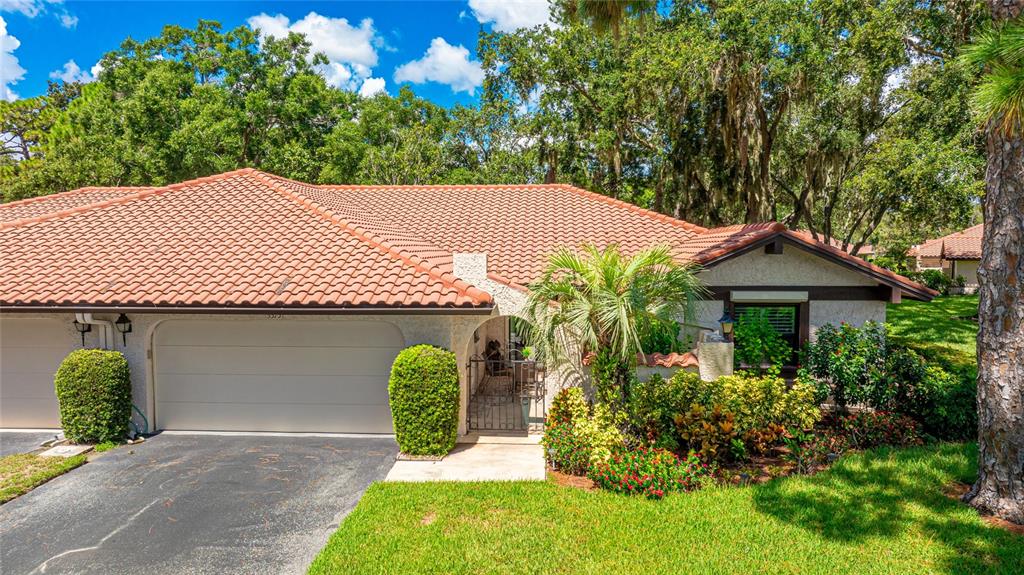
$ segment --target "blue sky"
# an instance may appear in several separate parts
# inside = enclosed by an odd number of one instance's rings
[[[117,47],[126,36],[141,40],[158,35],[165,24],[193,27],[200,18],[220,21],[226,30],[238,26],[255,26],[271,34],[285,34],[288,30],[305,31],[313,41],[315,49],[324,52],[332,62],[320,72],[335,86],[367,94],[383,89],[394,95],[402,84],[410,84],[416,93],[445,106],[476,101],[483,75],[476,60],[476,45],[480,28],[508,31],[545,22],[548,17],[547,0],[508,0],[285,2],[140,2],[26,0],[0,0],[0,98],[13,99],[44,94],[48,78],[91,80],[94,66],[104,53]]]

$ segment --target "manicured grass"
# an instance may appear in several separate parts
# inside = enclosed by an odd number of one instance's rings
[[[943,494],[944,487],[955,481],[972,481],[976,451],[974,445],[942,444],[906,450],[882,450],[842,458],[832,469],[816,476],[781,479],[753,487],[721,488],[670,495],[661,502],[601,492],[588,492],[547,482],[374,484],[310,567],[311,574],[458,573],[1024,573],[1024,537],[985,524],[972,509]]]
[[[906,300],[899,304],[889,304],[887,311],[887,322],[891,325],[891,334],[899,338],[925,343],[934,344],[959,350],[971,355],[976,353],[977,322],[967,319],[978,314],[978,296],[971,296],[948,296],[938,297],[930,302],[922,302]]]
[[[85,463],[86,459],[84,455],[69,458],[53,457],[42,457],[31,454],[15,454],[0,458],[0,503],[4,503],[29,491],[36,487]]]

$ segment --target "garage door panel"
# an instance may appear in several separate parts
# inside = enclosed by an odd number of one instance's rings
[[[219,346],[228,343],[234,346],[310,347],[352,347],[363,346],[370,342],[402,341],[401,332],[392,324],[383,321],[339,320],[211,320],[207,321],[169,322],[161,326],[156,335],[155,342],[157,346],[187,345],[200,346]]]
[[[166,374],[161,377],[158,392],[158,402],[185,401],[219,403],[243,400],[248,403],[287,403],[295,399],[295,388],[301,389],[303,394],[311,394],[317,398],[317,402],[353,405],[380,405],[388,403],[387,380],[377,376],[350,377],[316,376],[227,375],[218,377],[216,385],[211,385],[207,376],[190,374]]]
[[[161,373],[234,375],[321,375],[354,376],[377,375],[389,373],[390,368],[399,350],[394,348],[287,348],[263,346],[257,347],[210,347],[176,346],[162,349],[156,369]]]
[[[76,348],[77,340],[68,331],[66,323],[60,319],[9,317],[0,318],[0,428],[60,428],[59,410],[54,388],[54,375],[65,356]]]
[[[168,418],[175,423],[165,429],[232,431],[324,432],[339,433],[392,433],[390,410],[385,406],[345,406],[314,404],[282,404],[278,405],[231,403],[218,404],[204,403],[161,403],[162,417]]]
[[[42,399],[56,402],[55,388],[52,375],[34,373],[30,374],[4,375],[4,383],[0,390],[0,397],[5,403],[22,399]]]
[[[52,347],[36,348],[20,346],[9,346],[5,344],[3,348],[3,354],[0,358],[0,377],[5,378],[28,374],[41,374],[47,377],[52,385],[55,374],[63,360],[71,350],[66,347]]]
[[[60,421],[59,410],[55,398],[19,398],[16,403],[7,399],[0,401],[0,427],[7,428],[48,428],[55,429],[60,427]]]
[[[172,320],[159,325],[155,334],[154,364],[157,426],[164,429],[199,430],[368,433],[392,433],[387,387],[391,364],[404,345],[402,333],[392,324],[377,321],[285,320]]]
[[[67,325],[58,319],[40,318],[21,318],[8,316],[0,320],[0,342],[3,346],[4,354],[9,349],[20,347],[34,348],[39,347],[53,347],[70,351],[76,338],[74,333],[69,330],[71,320],[67,319]]]

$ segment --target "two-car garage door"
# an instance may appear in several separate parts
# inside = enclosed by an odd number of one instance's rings
[[[392,433],[387,387],[391,364],[405,343],[401,332],[392,324],[379,321],[300,320],[278,319],[256,320],[169,320],[158,325],[154,338],[154,378],[157,425],[160,429],[356,433]]]

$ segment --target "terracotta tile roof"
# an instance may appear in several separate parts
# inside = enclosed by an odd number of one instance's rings
[[[550,253],[562,246],[576,247],[588,242],[603,246],[614,243],[629,254],[656,244],[666,244],[679,248],[707,229],[571,186],[554,184],[549,185],[441,186],[323,186],[324,190],[334,195],[336,202],[343,205],[358,205],[393,229],[402,230],[448,252],[482,252],[488,255],[488,270],[500,281],[524,286],[538,278]]]
[[[0,205],[0,223],[13,222],[22,219],[28,219],[72,209],[91,204],[135,194],[142,191],[153,189],[149,187],[88,187],[66,192],[21,200]]]
[[[982,239],[984,231],[984,224],[980,224],[946,236],[928,241],[916,247],[911,251],[911,255],[930,258],[941,258],[949,260],[980,259],[982,250]]]
[[[641,356],[638,353],[638,360],[641,365],[652,367],[697,367],[699,363],[697,356],[692,352],[663,354],[658,353]]]
[[[659,353],[647,354],[637,353],[637,364],[641,366],[654,367],[678,367],[682,368],[691,367],[698,367],[699,361],[694,352],[674,353],[664,354]],[[591,364],[596,356],[595,352],[589,352],[582,357],[582,364],[586,366]]]
[[[248,169],[125,195],[30,220],[20,220],[0,225],[3,274],[0,278],[0,305],[212,306],[395,307],[489,307],[491,296],[410,254],[382,244],[373,236],[354,228],[337,215],[255,171]]]
[[[404,186],[316,186],[246,169],[159,188],[111,189],[90,188],[0,207],[12,215],[0,228],[4,274],[0,281],[0,305],[281,306],[351,307],[360,306],[488,307],[491,296],[452,275],[452,252],[486,252],[489,278],[520,289],[539,277],[549,253],[562,246],[616,244],[628,254],[655,244],[669,244],[680,261],[709,265],[760,242],[784,236],[888,282],[928,297],[927,288],[774,223],[740,225],[708,229],[567,185]],[[42,214],[43,205],[58,211]]]

